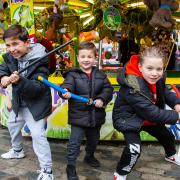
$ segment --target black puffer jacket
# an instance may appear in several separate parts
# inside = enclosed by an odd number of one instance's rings
[[[156,104],[153,104],[151,91],[150,91],[146,82],[141,78],[136,76],[130,75],[125,75],[125,67],[118,73],[117,80],[120,85],[120,87],[115,104],[113,110],[113,122],[114,128],[121,132],[128,131],[139,131],[143,124],[143,120],[149,120],[161,124],[175,124],[179,117],[177,112],[172,110],[165,110],[165,104],[169,105],[173,109],[175,105],[180,103],[180,99],[177,98],[174,93],[170,92],[168,88],[166,87],[165,83],[165,79],[164,77],[157,82],[157,100]]]
[[[13,110],[17,116],[19,114],[18,113],[20,105],[20,98],[24,101],[29,109],[33,116],[33,117],[36,121],[46,117],[47,116],[51,113],[52,101],[51,95],[50,88],[46,86],[41,82],[37,80],[37,76],[41,76],[47,79],[49,74],[48,65],[48,60],[44,59],[27,69],[26,76],[24,77],[20,75],[20,79],[18,83],[12,85],[12,98]],[[0,78],[4,76],[10,76],[13,72],[18,70],[18,61],[15,59],[9,54],[5,54],[4,57],[4,62],[0,67]],[[28,62],[31,63],[37,59],[32,59]]]
[[[103,100],[105,106],[109,103],[112,98],[113,90],[113,89],[105,74],[100,71],[96,68],[94,67],[92,71],[92,80],[88,80],[88,75],[81,70],[82,69],[76,68],[72,69],[65,74],[65,79],[61,87],[67,89],[71,92],[80,96],[88,98],[92,98],[93,100],[98,99],[102,99],[102,102]],[[101,126],[105,121],[105,117],[106,113],[104,108],[96,108],[93,106],[88,105],[85,103],[71,98],[69,101],[68,120],[69,124],[76,125],[84,127],[90,127]]]

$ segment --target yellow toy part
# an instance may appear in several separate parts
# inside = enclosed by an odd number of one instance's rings
[[[53,128],[64,127],[64,128],[68,126],[68,102],[64,102],[64,103],[57,107],[56,108],[48,118],[48,122],[49,126]]]

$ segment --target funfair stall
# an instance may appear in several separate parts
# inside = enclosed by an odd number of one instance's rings
[[[101,140],[123,140],[123,136],[114,129],[112,123],[112,111],[117,92],[119,88],[116,81],[117,70],[121,68],[129,59],[131,55],[136,54],[143,48],[152,44],[161,44],[167,54],[167,64],[166,68],[168,76],[166,84],[180,84],[179,76],[180,72],[174,70],[175,47],[177,46],[179,31],[179,26],[178,22],[171,24],[162,24],[158,21],[154,25],[154,15],[152,9],[140,1],[124,0],[45,0],[46,1],[38,0],[3,0],[1,6],[2,17],[0,16],[3,20],[0,24],[0,32],[6,30],[8,25],[17,23],[27,28],[30,35],[31,44],[37,42],[42,44],[50,51],[73,39],[73,41],[49,56],[50,61],[49,66],[51,74],[48,81],[56,85],[60,85],[63,81],[62,73],[70,68],[79,65],[76,58],[79,42],[84,41],[90,41],[94,42],[97,48],[97,61],[96,66],[106,73],[115,90],[113,96],[113,100],[106,106],[106,121],[101,130]],[[68,139],[70,134],[70,127],[67,122],[68,101],[60,98],[56,90],[52,88],[52,114],[47,117],[47,122],[46,127],[47,136],[53,138]],[[8,117],[11,110],[11,86],[5,89],[0,88],[0,121],[2,125],[6,126]],[[142,140],[150,141],[154,139],[143,131],[141,134]],[[173,9],[171,18],[180,20],[178,10]],[[5,53],[5,46],[2,40],[0,40],[0,54]],[[180,138],[177,130],[178,125],[169,128],[176,134],[176,139]],[[22,131],[23,135],[30,135],[29,128],[25,125]],[[1,55],[1,62],[3,61]]]

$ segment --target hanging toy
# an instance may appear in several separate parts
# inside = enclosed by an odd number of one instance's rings
[[[144,0],[144,2],[148,7],[148,8],[154,12],[154,13],[149,23],[152,27],[157,28],[155,27],[168,29],[170,28],[174,25],[175,25],[176,20],[172,18],[172,12],[173,12],[177,11],[179,7],[179,3],[175,0]]]
[[[57,39],[57,31],[59,26],[63,19],[63,17],[62,13],[58,7],[59,1],[60,0],[55,0],[54,6],[49,7],[45,9],[44,10],[42,13],[43,14],[43,18],[42,18],[44,21],[45,32],[45,36],[48,40],[52,41],[56,41]]]

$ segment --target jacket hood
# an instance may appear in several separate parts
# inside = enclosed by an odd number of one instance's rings
[[[133,55],[133,57],[132,55],[130,60],[126,65],[125,75],[126,74],[133,75],[141,77],[143,77],[141,72],[140,71],[138,67],[139,61],[139,56],[137,55]]]
[[[128,63],[127,62],[125,74],[134,75],[143,79],[144,79],[142,73],[140,71],[138,66],[139,62],[139,56],[137,55],[133,55]],[[146,82],[152,93],[156,93],[156,84],[150,84],[147,82]]]
[[[31,47],[31,51],[29,53],[22,57],[18,59],[18,70],[20,70],[24,68],[29,65],[31,60],[35,60],[41,57],[46,54],[46,50],[45,47],[38,43],[37,44],[33,44]],[[27,74],[27,70],[23,72],[22,75],[23,76],[25,76]]]
[[[139,90],[138,84],[141,82],[146,82],[146,83],[151,91],[151,92],[156,93],[156,84],[152,84],[152,85],[145,81],[141,72],[140,71],[138,66],[139,62],[139,56],[137,55],[133,55],[130,60],[125,66],[122,70],[117,78],[118,83],[121,85],[126,85],[130,87],[132,87],[137,90],[138,88]]]
[[[126,64],[119,72],[117,76],[117,82],[121,85],[125,85],[131,87],[131,86],[128,82],[126,78],[127,75],[131,75],[136,76],[142,78],[142,74],[139,70],[138,65],[139,61],[139,57],[138,55],[134,55],[132,56],[131,56],[130,60]]]
[[[40,44],[38,43],[34,44],[31,46],[31,51],[27,54],[19,59],[19,61],[29,61],[30,60],[39,58],[46,54],[46,48]]]

